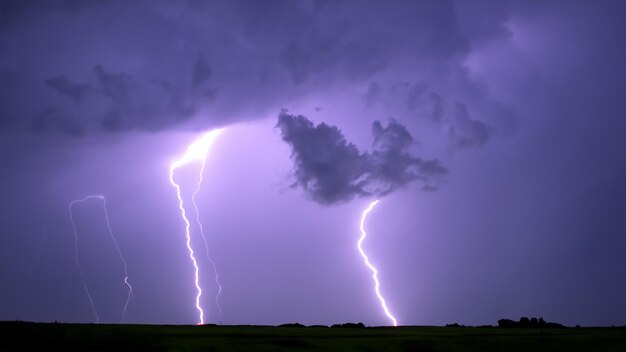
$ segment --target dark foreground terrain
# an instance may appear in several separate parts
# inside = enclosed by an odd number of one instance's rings
[[[157,350],[224,351],[274,351],[297,350],[324,351],[619,351],[626,352],[626,328],[568,328],[544,329],[445,327],[398,327],[358,328],[239,326],[177,326],[155,325],[112,325],[0,322],[0,351],[21,350]]]

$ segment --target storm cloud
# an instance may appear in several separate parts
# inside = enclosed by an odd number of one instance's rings
[[[485,44],[502,37],[505,33],[474,30],[471,23],[460,22],[458,11],[466,11],[452,3],[400,1],[389,4],[378,1],[360,2],[357,12],[349,2],[301,1],[232,2],[172,1],[111,1],[2,2],[3,23],[0,33],[0,49],[5,53],[0,71],[0,130],[51,132],[58,131],[74,135],[181,129],[206,129],[229,123],[268,117],[282,107],[301,110],[297,103],[325,107],[336,93],[350,87],[366,90],[366,109],[374,116],[394,116],[405,123],[414,116],[429,116],[436,124],[445,121],[443,99],[472,104],[471,114],[493,120],[500,119],[498,112],[488,106],[494,97],[484,91],[480,82],[467,75],[464,59],[473,52],[472,40]],[[390,111],[399,106],[388,97],[403,95],[396,87],[406,87],[406,80],[420,82],[407,93],[410,106],[403,111]],[[455,126],[454,143],[457,147],[481,144],[477,142],[458,142],[469,134],[467,127]],[[489,25],[499,29],[508,16],[504,7],[501,15],[489,19]],[[470,96],[459,96],[453,92],[459,83]],[[46,57],[46,65],[40,65],[36,57]],[[349,99],[359,101],[359,92]],[[378,107],[390,112],[373,111]]]
[[[355,145],[347,141],[339,128],[323,123],[316,125],[304,116],[289,114],[284,111],[279,114],[277,126],[281,130],[282,139],[291,146],[295,181],[292,188],[302,188],[311,199],[320,204],[327,205],[346,202],[357,197],[382,197],[414,181],[421,181],[425,190],[435,190],[448,172],[437,160],[426,160],[416,157],[409,153],[409,148],[415,142],[406,127],[392,119],[385,128],[378,120],[371,125],[374,139],[372,153],[360,152]]]
[[[136,77],[126,72],[113,72],[99,64],[93,67],[93,83],[75,82],[62,75],[52,77],[45,80],[45,85],[60,96],[69,98],[74,104],[69,104],[65,101],[61,101],[46,111],[38,120],[40,129],[53,128],[61,128],[57,124],[62,121],[76,125],[78,131],[89,130],[86,120],[96,127],[111,132],[136,129],[159,130],[168,126],[176,125],[190,117],[203,102],[210,102],[215,98],[216,92],[208,83],[211,73],[211,69],[201,51],[196,62],[189,69],[189,86],[180,86],[161,78]],[[85,113],[96,117],[89,119],[84,119]],[[58,116],[56,124],[53,118],[54,114]],[[49,125],[42,125],[47,119]]]
[[[470,147],[481,147],[487,143],[491,136],[493,129],[489,126],[482,122],[471,118],[467,109],[462,103],[455,103],[454,108],[454,112],[451,120],[448,125],[449,148],[453,150],[457,150]]]

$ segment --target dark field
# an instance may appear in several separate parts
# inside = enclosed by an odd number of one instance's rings
[[[248,326],[192,326],[136,325],[51,324],[18,322],[0,322],[0,351],[23,350],[170,350],[211,351],[276,351],[299,350],[322,351],[619,351],[626,352],[626,328],[569,328],[545,329],[446,327],[352,328]]]

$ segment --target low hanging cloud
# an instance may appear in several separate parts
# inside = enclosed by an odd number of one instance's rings
[[[404,126],[392,119],[385,128],[378,120],[373,123],[372,130],[374,139],[372,153],[360,152],[355,145],[347,141],[341,131],[337,127],[322,123],[315,125],[303,115],[292,115],[283,110],[278,117],[277,127],[280,128],[282,139],[291,146],[295,180],[291,188],[301,188],[316,202],[323,205],[330,205],[346,202],[357,197],[382,197],[414,181],[421,181],[423,190],[436,190],[444,177],[448,172],[437,160],[427,160],[416,157],[409,153],[408,149],[414,142],[413,138]]]
[[[45,80],[46,86],[55,91],[62,96],[66,96],[70,98],[77,104],[81,103],[84,99],[85,95],[92,89],[88,84],[77,84],[70,81],[67,77],[63,76],[57,76]]]
[[[151,130],[158,130],[169,125],[174,125],[189,118],[203,102],[210,102],[215,98],[216,89],[210,87],[209,80],[212,71],[203,53],[199,52],[191,71],[189,88],[176,85],[164,79],[154,78],[142,78],[123,72],[112,72],[99,63],[93,67],[93,77],[96,83],[87,83],[75,82],[63,75],[54,76],[45,80],[45,85],[60,96],[67,98],[66,103],[45,111],[35,122],[35,127],[40,130],[53,129],[61,129],[71,134],[83,134],[88,127],[80,123],[81,117],[87,110],[98,117],[93,122],[98,128],[113,132],[140,128]],[[63,121],[65,125],[59,126]]]
[[[466,106],[460,103],[455,103],[454,110],[454,114],[452,120],[449,124],[448,128],[449,142],[449,148],[452,150],[457,150],[470,147],[481,147],[487,143],[491,136],[493,129],[489,126],[482,122],[471,118],[467,109]]]
[[[206,129],[233,122],[265,117],[280,108],[306,101],[346,105],[360,97],[360,88],[368,89],[365,101],[368,108],[393,107],[384,101],[385,95],[399,96],[400,89],[388,92],[387,85],[402,87],[407,80],[423,82],[411,90],[408,103],[413,114],[428,102],[428,91],[434,89],[444,97],[469,104],[472,114],[488,122],[490,114],[475,108],[495,98],[486,93],[484,82],[469,76],[465,61],[477,48],[498,40],[505,40],[510,8],[489,3],[489,8],[498,7],[497,16],[490,16],[457,2],[437,1],[264,1],[124,1],[105,1],[1,1],[0,46],[2,61],[0,74],[0,131],[62,132],[74,135],[197,128]],[[442,101],[434,98],[432,115],[435,124],[445,119]],[[472,99],[450,97],[460,81]],[[359,92],[335,102],[333,92]],[[404,114],[384,111],[407,122]],[[45,66],[36,58],[46,57]],[[372,117],[384,112],[372,111]]]
[[[418,95],[414,94],[409,96],[407,100],[407,108],[415,110],[421,103],[426,107],[426,111],[416,116],[436,124],[443,125],[448,137],[448,151],[455,152],[464,149],[482,147],[492,138],[495,132],[494,128],[482,121],[472,118],[466,105],[459,102],[454,102],[452,109],[448,109],[446,102],[442,96],[435,92],[431,91],[426,94]],[[510,109],[506,111],[500,109],[493,113],[503,119],[517,119],[509,116],[516,115],[514,111]],[[500,105],[496,103],[490,103],[490,107],[499,107]],[[414,90],[422,86],[418,84]],[[424,99],[420,96],[424,95]]]
[[[393,83],[382,84],[373,80],[363,95],[365,107],[369,109],[378,105],[407,121],[412,120],[428,127],[437,132],[443,132],[442,136],[446,139],[447,151],[453,153],[463,150],[480,148],[484,146],[496,135],[509,135],[514,134],[518,117],[516,111],[508,105],[499,102],[486,99],[475,105],[470,103],[472,112],[464,100],[454,98],[450,103],[449,97],[444,97],[444,93],[433,91],[426,82],[420,81],[414,84],[407,82],[401,85]],[[493,126],[494,121],[498,126]],[[473,117],[477,115],[480,119]]]

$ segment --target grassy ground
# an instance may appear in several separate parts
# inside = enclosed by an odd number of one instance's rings
[[[379,328],[352,328],[241,326],[186,326],[138,325],[51,324],[16,322],[0,322],[0,351],[23,350],[158,350],[215,351],[280,351],[299,350],[322,351],[619,351],[626,352],[626,328],[592,328],[530,329],[419,327]]]

